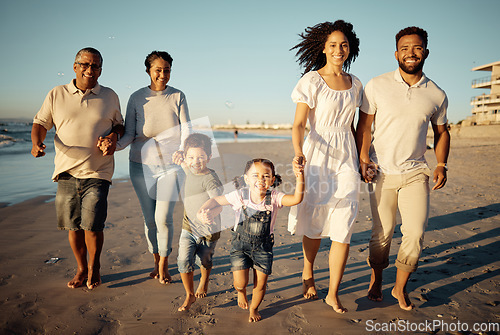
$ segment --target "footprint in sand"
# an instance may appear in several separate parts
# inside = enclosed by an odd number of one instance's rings
[[[426,302],[429,300],[427,295],[424,293],[422,295],[421,293],[418,299],[421,301]]]
[[[275,295],[271,298],[270,302],[273,303],[278,302],[276,301],[284,300],[282,299],[284,298],[279,295]]]
[[[13,278],[15,277],[12,275],[7,275],[5,276],[0,278],[0,286],[2,286],[7,285],[9,281]]]
[[[138,311],[137,311],[133,313],[133,317],[137,319],[138,320],[140,320],[142,317],[142,313]]]
[[[289,333],[299,333],[302,331],[302,327],[307,324],[309,323],[307,319],[303,313],[301,307],[294,307],[287,316],[285,320],[285,323],[288,328]]]

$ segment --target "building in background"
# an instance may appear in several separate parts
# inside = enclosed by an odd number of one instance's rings
[[[472,68],[472,71],[488,71],[492,74],[472,81],[472,88],[483,89],[489,90],[489,92],[476,96],[471,99],[472,111],[472,115],[462,122],[462,125],[479,125],[500,124],[500,61]]]

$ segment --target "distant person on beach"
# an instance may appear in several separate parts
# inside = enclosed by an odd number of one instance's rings
[[[179,195],[179,190],[183,177],[182,169],[172,161],[178,157],[182,157],[183,151],[182,146],[190,131],[188,124],[190,120],[186,98],[183,92],[166,84],[170,81],[171,69],[173,60],[169,53],[162,51],[152,51],[145,59],[146,72],[150,78],[150,85],[140,89],[131,95],[128,102],[125,120],[125,134],[118,143],[118,151],[131,144],[129,155],[130,178],[140,203],[144,219],[146,237],[149,251],[154,255],[154,270],[150,273],[150,277],[158,279],[161,284],[167,284],[171,282],[171,277],[168,270],[168,257],[172,250],[172,242],[174,229],[173,218],[173,211]]]
[[[238,136],[238,131],[236,128],[234,131],[234,136],[235,142],[237,140]]]
[[[354,135],[353,121],[357,107],[361,106],[362,92],[362,84],[356,76],[347,72],[359,52],[359,40],[353,30],[352,24],[341,20],[333,22],[325,22],[305,29],[305,33],[300,34],[302,41],[293,48],[297,49],[298,63],[306,69],[292,93],[292,100],[297,104],[292,131],[292,140],[295,154],[294,162],[305,167],[306,190],[303,203],[290,209],[288,230],[292,233],[303,237],[304,266],[302,275],[303,295],[306,299],[317,299],[313,268],[322,237],[329,237],[331,241],[329,260],[329,291],[324,301],[338,313],[344,313],[348,310],[341,304],[338,296],[339,286],[342,279],[348,255],[351,237],[359,205],[359,190],[360,180],[358,159]],[[308,119],[311,129],[304,142],[304,135]]]
[[[100,257],[104,240],[103,231],[107,214],[107,197],[114,169],[114,160],[113,155],[118,137],[123,134],[123,123],[118,96],[109,88],[99,85],[97,81],[102,71],[102,57],[98,50],[91,48],[84,48],[77,53],[73,67],[76,77],[70,84],[55,87],[49,92],[41,108],[34,118],[31,136],[32,140],[32,148],[31,152],[34,157],[41,157],[45,155],[44,141],[48,130],[55,126],[56,131],[54,139],[55,149],[55,168],[52,179],[58,183],[58,187],[55,202],[58,224],[58,229],[69,231],[69,242],[77,262],[78,269],[73,279],[66,284],[69,288],[81,287],[87,280],[87,288],[92,289],[101,284],[100,269]],[[106,146],[100,147],[101,142],[106,142]]]
[[[210,226],[201,223],[197,218],[197,213],[203,204],[210,199],[222,194],[223,186],[215,171],[206,166],[212,156],[211,144],[211,138],[203,134],[193,133],[184,141],[184,158],[177,157],[174,163],[181,165],[186,175],[184,186],[184,215],[179,242],[179,247],[177,264],[186,293],[186,299],[177,311],[188,311],[197,298],[204,298],[207,294],[210,273],[212,268],[212,259],[217,242],[220,237],[220,216],[215,216]],[[193,280],[195,263],[199,264],[201,272],[201,277],[196,293],[194,289],[194,284]],[[205,227],[214,227],[211,231],[207,231]]]
[[[206,202],[201,208],[198,214],[199,221],[210,224],[216,215],[220,214],[220,206],[230,205],[235,212],[236,223],[231,231],[232,237],[230,256],[235,288],[238,293],[238,306],[243,309],[249,309],[249,322],[256,322],[262,320],[258,309],[265,295],[268,277],[272,271],[274,236],[273,232],[277,214],[277,210],[283,206],[292,206],[302,202],[304,187],[303,169],[297,164],[293,164],[293,170],[296,177],[296,186],[294,194],[287,195],[281,192],[270,188],[277,187],[281,182],[281,177],[276,175],[273,163],[267,159],[257,158],[247,162],[245,168],[243,177],[237,177],[234,181],[237,190],[225,195],[216,197]],[[251,304],[248,304],[246,289],[249,279],[249,269],[253,268],[253,281],[254,285]]]
[[[416,271],[422,248],[424,233],[429,218],[429,179],[431,172],[424,157],[426,150],[426,137],[430,120],[434,134],[434,149],[438,164],[433,174],[434,190],[442,188],[447,180],[447,161],[450,145],[450,136],[448,131],[446,114],[448,101],[445,92],[423,73],[424,62],[428,56],[428,36],[426,31],[417,27],[407,27],[396,34],[396,46],[395,57],[400,67],[395,71],[378,76],[369,81],[365,88],[356,135],[357,143],[360,150],[360,167],[364,179],[369,185],[373,223],[371,239],[369,245],[370,254],[368,261],[372,269],[368,298],[374,301],[382,301],[382,273],[389,263],[389,253],[396,222],[396,212],[398,207],[401,215],[402,223],[401,227],[402,239],[396,261],[397,272],[395,285],[391,293],[398,301],[401,308],[408,311],[414,307],[408,297],[406,286],[412,272]],[[378,173],[375,177],[367,172],[369,166],[378,166]],[[372,137],[372,122],[375,129]]]
[[[169,284],[172,280],[168,268],[168,257],[172,251],[172,240],[174,233],[174,208],[177,201],[184,173],[181,168],[174,163],[174,159],[183,155],[182,146],[190,131],[188,124],[190,120],[186,98],[182,92],[172,86],[168,86],[173,59],[166,51],[152,51],[145,59],[146,71],[150,78],[150,85],[142,88],[132,94],[127,105],[127,112],[125,118],[125,134],[118,144],[118,151],[130,144],[130,179],[141,205],[149,251],[153,254],[154,262],[154,269],[150,274],[151,278],[158,279],[161,284]]]

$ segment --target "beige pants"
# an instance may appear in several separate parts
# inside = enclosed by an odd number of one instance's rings
[[[424,233],[428,221],[429,211],[429,179],[430,171],[426,169],[421,169],[404,174],[394,175],[379,174],[373,183],[369,185],[371,208],[373,219],[372,233],[369,245],[370,253],[368,263],[373,269],[385,269],[389,264],[389,255],[391,243],[396,223],[396,212],[398,208],[402,219],[401,229],[402,239],[396,261],[396,267],[406,272],[412,272],[416,271],[422,248]]]

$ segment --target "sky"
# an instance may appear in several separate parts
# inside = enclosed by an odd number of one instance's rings
[[[185,93],[192,119],[208,116],[212,124],[241,123],[292,123],[295,107],[289,95],[303,72],[296,61],[295,53],[289,50],[299,42],[299,34],[307,27],[323,22],[341,19],[352,23],[360,41],[360,54],[349,70],[365,84],[373,77],[396,69],[394,36],[402,28],[415,25],[428,30],[430,54],[423,71],[447,93],[449,101],[448,118],[453,124],[471,115],[470,99],[487,91],[470,88],[472,80],[488,76],[488,72],[472,72],[471,68],[500,60],[500,0],[479,0],[363,1],[312,0],[266,1],[198,1],[194,0],[166,1],[91,0],[83,2],[68,0],[18,0],[2,1],[0,13],[0,118],[32,118],[39,109],[47,93],[55,86],[69,83],[75,77],[72,67],[76,51],[91,45],[102,53],[104,60],[100,84],[114,89],[120,99],[124,116],[129,95],[150,83],[143,61],[152,50],[165,50],[173,56],[172,72],[169,84]]]

